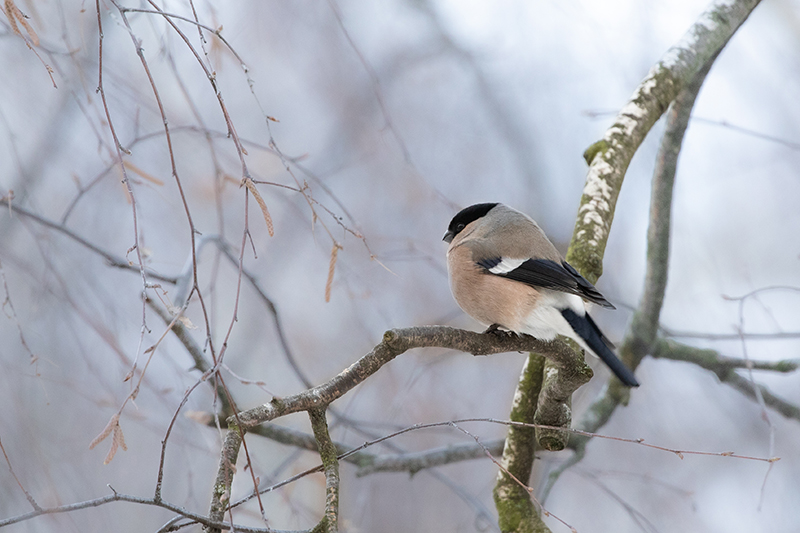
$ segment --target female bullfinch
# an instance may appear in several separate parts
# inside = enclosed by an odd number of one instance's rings
[[[615,308],[593,286],[565,261],[534,220],[522,213],[499,203],[482,203],[465,208],[452,219],[443,240],[449,243],[447,260],[451,289],[457,303],[468,314],[494,331],[499,327],[520,334],[527,334],[544,341],[552,340],[559,334],[575,340],[582,348],[599,357],[626,386],[640,386],[633,374],[617,357],[612,350],[613,346],[586,312],[583,299],[608,308]]]

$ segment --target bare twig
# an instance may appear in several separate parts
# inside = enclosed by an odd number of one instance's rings
[[[354,463],[361,465],[356,473],[357,477],[379,472],[408,472],[412,474],[428,468],[454,463],[466,460],[473,460],[485,456],[483,449],[470,443],[458,443],[420,452],[394,455],[384,455],[372,456],[367,454],[362,461],[359,457]],[[483,443],[491,454],[500,456],[503,452],[506,439],[496,439]]]
[[[243,147],[228,111],[224,99],[216,81],[216,74],[211,71],[194,48],[185,34],[178,27],[171,18],[179,18],[210,31],[223,41],[242,64],[244,65],[239,56],[235,51],[222,37],[219,32],[203,26],[188,18],[175,16],[164,12],[154,1],[148,0],[148,3],[153,6],[157,13],[161,15],[186,44],[202,68],[207,78],[211,84],[227,126],[229,135],[237,151],[242,168],[242,175],[244,179],[250,176],[244,157],[246,152]],[[137,11],[132,9],[119,7],[120,10],[133,11]]]
[[[676,338],[684,338],[703,339],[716,341],[733,340],[744,338],[750,340],[775,340],[796,339],[800,338],[800,332],[786,332],[758,333],[752,332],[730,333],[712,333],[702,332],[680,331],[674,330],[661,326],[660,329],[665,337]]]
[[[800,365],[799,360],[757,361],[740,358],[728,357],[720,354],[715,350],[698,348],[667,339],[659,339],[654,343],[651,353],[652,357],[689,362],[715,373],[721,378],[735,369],[749,369],[787,373],[796,371]]]
[[[176,336],[193,359],[196,369],[205,374],[209,372],[212,368],[208,363],[203,355],[202,348],[196,343],[187,330],[184,324],[179,320],[175,320],[164,310],[148,298],[147,302],[150,307],[164,322]],[[234,412],[222,387],[217,381],[215,375],[210,375],[209,380],[214,387],[217,395],[222,403],[222,411],[226,416],[230,416]]]
[[[362,53],[352,38],[345,25],[338,6],[334,0],[327,0],[342,33],[370,78],[371,85],[383,117],[386,126],[391,132],[400,149],[407,164],[414,166],[410,153],[406,144],[396,127],[388,110],[383,93],[378,75]]]
[[[756,138],[776,143],[796,151],[800,151],[800,143],[792,141],[775,136],[733,124],[726,120],[715,120],[696,116],[692,118],[693,122],[706,124],[725,128]]]
[[[190,519],[207,527],[215,527],[221,530],[228,530],[232,529],[246,533],[302,533],[277,530],[266,528],[256,528],[220,521],[211,520],[207,517],[192,512],[163,500],[157,501],[151,498],[143,498],[117,492],[112,489],[113,494],[91,500],[55,507],[43,508],[24,514],[0,520],[0,527],[6,526],[26,521],[44,515],[74,512],[78,510],[101,506],[113,502],[126,502],[163,508]]]
[[[547,516],[551,516],[570,529],[573,533],[577,533],[577,530],[558,516],[547,510],[533,494],[534,490],[519,478],[514,475],[504,464],[495,459],[489,449],[480,441],[479,437],[459,426],[455,421],[450,424],[455,428],[473,439],[478,444],[485,454],[499,469],[502,474],[508,478],[512,479],[524,492],[528,494],[528,498],[533,501],[540,510],[541,514]],[[543,533],[550,530],[542,521],[540,517],[533,515],[524,518],[526,523],[523,529],[527,529],[530,522],[533,522],[534,531],[539,531]],[[505,531],[518,529],[519,525],[512,525],[511,528],[500,526]],[[527,471],[528,477],[524,478],[528,480],[531,471]],[[506,503],[517,504],[512,501]]]
[[[128,151],[121,146],[110,112],[103,83],[103,51],[104,35],[102,23],[102,16],[100,6],[100,0],[96,0],[95,5],[96,9],[98,32],[98,91],[101,97],[108,127],[114,141],[116,159],[123,176],[122,180],[130,199],[131,203],[134,237],[134,245],[129,251],[135,250],[142,279],[142,291],[146,292],[148,285],[147,276],[142,257],[137,212],[137,204],[131,183],[128,176],[127,170],[123,162],[123,153]],[[142,322],[140,340],[141,345],[146,329],[146,315],[144,302],[142,302]]]
[[[656,342],[652,353],[652,357],[689,362],[697,365],[716,374],[719,379],[745,395],[752,400],[756,400],[756,388],[758,388],[765,405],[775,410],[786,417],[800,421],[800,407],[777,396],[764,386],[747,379],[736,373],[734,369],[747,368],[748,364],[745,360],[720,356],[716,351],[688,346],[669,340],[660,339]],[[795,371],[799,364],[795,361],[782,361],[772,362],[750,361],[751,369],[773,371],[785,373]]]
[[[673,454],[682,459],[689,455],[724,457],[753,461],[772,463],[779,461],[780,457],[759,457],[736,454],[730,451],[720,452],[711,452],[692,450],[683,450],[647,443],[642,439],[635,439],[603,435],[575,429],[565,429],[555,426],[549,426],[489,418],[469,418],[423,424],[416,424],[367,442],[337,456],[339,460],[346,461],[355,454],[360,454],[364,449],[408,433],[420,430],[445,427],[454,427],[463,432],[463,428],[457,428],[458,424],[471,423],[487,423],[505,425],[511,427],[530,429],[537,429],[562,430],[581,436],[612,440],[641,446]],[[322,471],[323,465],[314,467],[274,485],[260,490],[261,494],[273,491],[310,474]],[[233,507],[239,506],[254,496],[250,495],[233,504]],[[486,455],[486,451],[492,452],[488,445],[479,445],[482,455]]]
[[[245,153],[224,101],[222,94],[217,85],[215,76],[205,64],[184,33],[176,26],[171,17],[166,15],[152,0],[148,0],[149,4],[155,8],[186,44],[197,60],[213,88],[227,125],[229,134],[235,145],[242,167],[242,179],[246,181],[251,178],[244,157]],[[249,233],[248,224],[248,215],[249,197],[246,192],[245,197],[243,239],[239,264],[239,269],[233,315],[218,356],[212,351],[216,372],[222,362],[233,327],[236,322],[241,292],[241,287],[243,256],[247,237]],[[215,493],[210,514],[214,519],[221,520],[224,515],[224,504],[220,504],[219,495]],[[166,129],[167,123],[156,89],[140,47],[136,47],[157,98]],[[192,234],[193,254],[195,250],[194,241],[195,229],[193,225],[186,201],[182,195]],[[203,309],[209,343],[211,343],[211,333],[209,319],[201,296],[201,305]],[[249,465],[250,459],[247,444],[244,440],[244,432],[241,432],[237,450],[239,445],[243,446]],[[230,403],[233,403],[222,376],[216,375],[219,382],[223,387]],[[125,20],[126,26],[130,30],[124,9],[112,0]],[[193,255],[195,289],[197,289],[196,260]],[[250,474],[255,488],[257,484],[254,471],[250,468]],[[173,174],[180,185],[173,159]],[[259,504],[263,515],[264,509],[259,497]],[[159,485],[157,485],[156,496],[159,497]],[[131,36],[136,44],[136,39],[131,30]],[[170,138],[167,130],[166,132],[168,143]],[[235,412],[234,417],[238,416]]]
[[[18,8],[13,0],[4,0],[2,9],[5,13],[9,22],[10,27],[15,34],[22,38],[26,45],[36,56],[45,68],[50,78],[54,88],[58,88],[53,75],[54,70],[50,65],[46,63],[36,49],[40,43],[39,38],[32,26],[28,23],[26,15]],[[27,35],[23,34],[18,27],[20,25],[23,27]]]
[[[372,440],[342,453],[343,444],[335,445],[338,451],[337,460],[357,463],[361,461],[353,461],[353,457],[364,457],[367,462],[372,460],[370,454],[364,454],[363,450],[405,434],[416,431],[435,428],[451,427],[476,439],[474,435],[459,426],[466,423],[483,423],[498,424],[530,431],[534,429],[564,431],[581,436],[612,440],[642,446],[659,451],[671,453],[682,459],[689,455],[727,457],[739,459],[772,463],[781,459],[777,457],[766,458],[741,455],[730,452],[709,452],[693,450],[683,450],[647,443],[642,439],[635,439],[603,435],[574,429],[566,429],[556,426],[550,426],[489,418],[469,418],[422,424],[416,424]],[[323,471],[324,466],[320,464],[270,486],[258,490],[260,494],[272,492],[311,474]],[[287,444],[297,445],[310,450],[317,450],[316,439],[307,435],[300,437],[296,435],[284,442],[283,437],[276,439]],[[477,448],[482,456],[493,456],[498,443],[484,444],[478,440]],[[232,508],[238,507],[253,498],[256,494],[251,494],[232,504]],[[526,499],[530,497],[530,489],[518,480],[512,482],[523,489]],[[263,434],[263,428],[268,426],[263,425],[254,428],[253,432]],[[281,433],[299,433],[292,430],[285,432],[283,427]],[[272,437],[276,434],[270,430],[266,436]],[[230,451],[226,441],[226,454]],[[230,438],[234,441],[236,437],[229,435]]]
[[[24,487],[14,471],[11,462],[3,445],[2,446],[2,441],[0,438],[0,449],[3,454],[9,470],[15,481],[21,490],[24,494],[26,498],[33,508],[35,512],[42,512],[42,508],[38,504],[33,497]]]
[[[57,231],[68,237],[91,251],[104,258],[109,265],[113,267],[139,272],[139,267],[132,265],[129,261],[103,249],[93,244],[70,230],[62,224],[47,219],[27,209],[12,203],[10,199],[5,197],[0,199],[0,203],[8,203],[12,214],[17,213],[21,214],[37,222],[42,225]],[[151,278],[174,284],[176,281],[176,277],[166,276],[156,272],[148,268],[145,268],[147,275]]]
[[[384,440],[416,430],[457,425],[472,422],[478,422],[496,424],[520,428],[561,430],[578,435],[633,444],[657,450],[672,453],[682,460],[687,455],[726,457],[761,462],[773,463],[779,461],[780,457],[759,457],[737,454],[729,451],[719,452],[711,452],[692,450],[683,450],[647,443],[643,438],[633,439],[599,434],[572,428],[562,428],[558,426],[551,426],[490,418],[467,418],[451,420],[444,422],[437,422],[425,424],[418,424],[393,433],[378,440],[367,443],[354,449],[339,458],[344,459],[350,454]]]
[[[21,345],[26,350],[30,357],[30,365],[36,362],[38,358],[33,352],[26,341],[23,330],[12,301],[2,263],[0,261],[0,280],[1,280],[5,296],[0,306],[5,314],[14,321],[17,329]],[[9,311],[5,311],[7,307]]]

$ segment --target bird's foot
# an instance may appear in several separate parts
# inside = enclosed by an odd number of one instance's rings
[[[486,334],[490,334],[494,335],[498,337],[505,337],[516,336],[517,334],[509,330],[501,329],[503,326],[496,323],[489,326],[483,333]]]

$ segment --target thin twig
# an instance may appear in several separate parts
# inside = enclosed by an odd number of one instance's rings
[[[126,502],[157,507],[166,509],[208,527],[215,527],[219,529],[239,531],[245,533],[307,533],[305,532],[278,530],[267,528],[257,528],[235,524],[233,526],[228,522],[212,520],[205,516],[192,512],[163,500],[157,501],[151,498],[143,498],[116,492],[112,487],[113,494],[102,497],[75,503],[53,507],[43,508],[31,512],[0,520],[0,527],[6,526],[26,521],[43,515],[67,513],[89,508],[98,507],[113,502]]]
[[[2,263],[0,261],[0,280],[2,280],[2,284],[5,296],[0,307],[2,307],[4,313],[13,320],[16,326],[21,345],[26,350],[30,357],[30,364],[36,363],[38,357],[33,353],[26,340],[23,330],[12,301],[5,274]],[[7,306],[8,311],[5,310]]]
[[[136,266],[132,265],[129,261],[103,249],[93,244],[69,229],[64,225],[45,218],[27,209],[12,203],[8,197],[0,198],[0,203],[7,203],[12,214],[17,213],[21,214],[43,225],[59,232],[104,258],[110,266],[117,268],[130,270],[138,273],[140,269]],[[145,268],[147,275],[151,278],[173,284],[176,283],[176,278],[158,273],[148,268]]]
[[[641,438],[635,439],[604,435],[575,429],[567,429],[556,426],[549,426],[538,424],[533,424],[490,418],[466,418],[447,421],[413,425],[365,443],[337,456],[338,460],[342,461],[372,446],[411,432],[432,428],[453,427],[466,423],[488,423],[516,427],[534,429],[555,429],[567,431],[581,436],[604,439],[633,444],[673,454],[682,459],[689,455],[727,457],[745,460],[773,463],[779,461],[779,457],[766,458],[736,454],[732,452],[710,452],[678,449],[647,443]],[[320,464],[266,488],[260,489],[261,494],[274,491],[312,473],[321,472],[324,466]],[[234,503],[232,507],[241,505],[256,495],[252,494]],[[484,445],[480,447],[484,454],[488,450],[488,446]]]
[[[551,516],[568,528],[574,533],[577,533],[577,530],[558,516],[546,509],[533,494],[534,490],[511,473],[501,462],[494,458],[490,451],[480,440],[477,436],[462,428],[456,422],[452,422],[451,426],[472,438],[481,448],[486,456],[505,474],[509,476],[521,488],[528,493],[529,497],[539,508],[542,514],[546,516]]]
[[[35,512],[43,512],[42,508],[38,504],[33,497],[24,487],[14,471],[11,462],[3,445],[0,438],[0,449],[3,454],[10,472],[20,489],[24,494],[26,498],[33,508]]]

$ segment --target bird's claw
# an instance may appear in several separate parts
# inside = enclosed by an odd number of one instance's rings
[[[516,334],[512,331],[501,329],[500,328],[504,327],[496,323],[489,326],[483,333],[486,334],[490,334],[494,335],[498,337],[507,337],[516,336]]]

